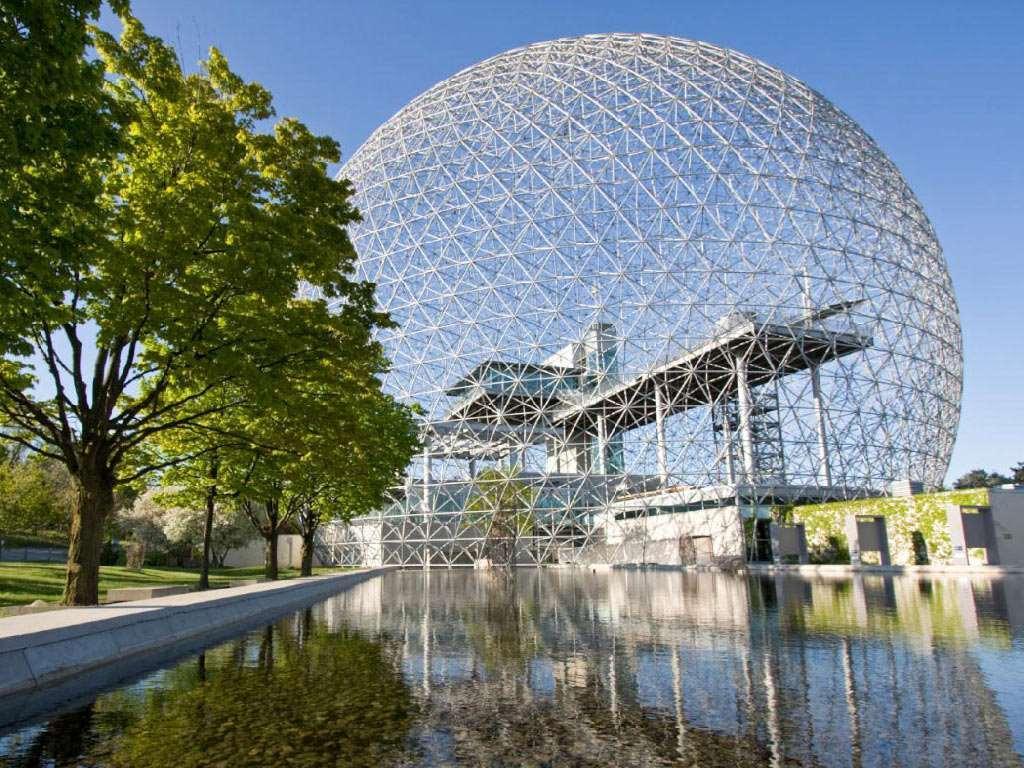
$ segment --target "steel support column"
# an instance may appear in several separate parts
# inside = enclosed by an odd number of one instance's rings
[[[431,467],[431,457],[429,445],[424,448],[423,457],[422,497],[420,504],[420,510],[424,517],[422,528],[423,533],[422,552],[422,565],[425,569],[430,567],[430,553],[429,548],[431,537],[430,525],[432,516],[430,499]]]
[[[723,413],[722,420],[723,430],[722,428],[724,455],[726,465],[727,481],[731,485],[736,483],[736,478],[735,465],[732,442],[732,434],[731,417],[728,406],[728,401],[722,403],[722,409]]]
[[[756,480],[755,460],[752,427],[752,421],[753,409],[751,393],[748,381],[747,361],[745,357],[738,357],[735,362],[736,372],[738,415],[743,472],[743,480],[748,484],[754,484]]]
[[[597,470],[598,474],[603,475],[607,474],[607,463],[606,459],[608,438],[607,433],[606,417],[600,413],[597,417]]]
[[[663,486],[668,485],[668,467],[666,435],[664,422],[665,414],[664,396],[660,386],[655,385],[656,444],[658,471],[660,481]]]
[[[829,454],[828,449],[824,405],[821,390],[819,368],[816,366],[811,368],[812,395],[816,421],[819,461],[819,481],[823,487],[830,487],[832,483]]]
[[[424,449],[423,456],[422,498],[420,504],[420,510],[425,514],[430,513],[430,485],[431,463],[431,456],[429,447]]]

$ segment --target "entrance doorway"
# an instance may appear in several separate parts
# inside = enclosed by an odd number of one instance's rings
[[[772,562],[771,525],[771,520],[758,518],[746,518],[744,522],[747,562]]]

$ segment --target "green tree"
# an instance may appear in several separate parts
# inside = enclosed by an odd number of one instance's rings
[[[302,496],[292,492],[289,486],[290,473],[288,469],[288,459],[279,452],[263,452],[252,459],[252,470],[247,476],[246,490],[239,500],[240,508],[265,542],[265,578],[272,580],[278,579],[278,541],[281,530],[293,520],[303,500]]]
[[[318,433],[316,443],[293,468],[293,485],[304,496],[296,511],[296,521],[302,540],[301,575],[311,575],[315,537],[322,522],[333,519],[346,521],[370,511],[384,501],[389,488],[399,483],[405,468],[420,446],[411,412],[381,392],[377,378],[367,377],[360,389],[349,393],[348,398],[335,397],[326,428]]]
[[[1024,484],[1024,462],[1018,462],[1015,466],[1011,467],[1012,478],[1012,482],[1016,484]]]
[[[254,534],[248,521],[237,507],[231,504],[217,504],[214,519],[210,527],[209,540],[209,553],[210,562],[217,567],[223,567],[227,556],[230,552],[246,545],[254,539]]]
[[[466,505],[465,526],[474,529],[483,539],[482,556],[491,560],[494,564],[509,568],[515,565],[519,539],[533,530],[535,523],[535,507],[537,495],[535,489],[521,479],[519,469],[488,468],[477,474],[474,486]]]
[[[201,546],[201,564],[198,589],[209,589],[209,572],[212,561],[217,560],[215,543],[218,507],[230,519],[241,518],[248,529],[248,522],[235,498],[223,494],[219,477],[222,455],[226,452],[237,451],[250,445],[242,432],[243,415],[250,404],[240,392],[229,392],[226,386],[194,401],[194,406],[206,414],[201,421],[187,421],[181,428],[162,432],[133,455],[135,461],[152,465],[167,465],[162,478],[165,489],[184,507],[202,509],[202,519],[199,523]],[[235,404],[232,408],[215,407],[225,402]]]
[[[397,483],[418,444],[412,412],[381,391],[380,375],[388,364],[379,345],[370,336],[371,323],[353,303],[334,315],[336,336],[322,345],[316,360],[283,366],[270,397],[245,397],[246,404],[211,415],[167,435],[159,443],[165,463],[176,455],[192,451],[192,456],[166,472],[164,480],[179,487],[190,504],[204,502],[209,510],[216,497],[234,500],[266,542],[266,577],[276,579],[277,537],[285,525],[296,524],[303,539],[302,571],[311,574],[315,534],[323,520],[335,517],[347,519],[378,506],[388,488]]]
[[[156,464],[168,464],[163,476],[164,487],[173,488],[170,496],[183,506],[203,508],[202,534],[202,562],[199,589],[209,588],[209,568],[212,560],[215,511],[218,506],[229,506],[250,524],[253,532],[266,540],[265,576],[277,579],[277,537],[294,515],[294,507],[281,504],[283,469],[287,464],[287,450],[282,434],[276,431],[269,404],[261,408],[241,397],[236,407],[216,411],[179,429],[167,431],[151,444],[138,460]],[[281,384],[286,388],[288,379],[283,377]]]
[[[0,316],[0,410],[7,426],[0,435],[65,464],[76,483],[76,498],[71,520],[65,604],[95,604],[98,597],[98,567],[104,522],[112,515],[115,489],[164,466],[137,461],[126,471],[128,456],[163,431],[178,429],[236,405],[233,400],[209,402],[206,395],[238,384],[244,395],[272,391],[279,368],[314,358],[337,330],[328,302],[351,306],[371,325],[385,319],[373,311],[373,288],[351,280],[355,254],[344,227],[358,217],[350,202],[350,184],[327,177],[327,165],[340,159],[337,144],[293,119],[281,119],[268,134],[260,128],[274,113],[269,92],[236,76],[215,48],[196,74],[184,74],[172,49],[151,35],[119,4],[123,32],[119,40],[87,24],[96,4],[40,3],[78,33],[54,40],[53,24],[36,19],[32,2],[4,14],[5,34],[58,49],[62,65],[75,74],[53,92],[40,95],[40,112],[75,94],[81,114],[61,127],[76,154],[59,186],[82,206],[62,206],[56,219],[46,194],[23,192],[34,183],[26,179],[53,154],[42,147],[14,158],[0,178],[0,196],[20,225],[1,242],[6,296]],[[3,73],[12,70],[17,52],[3,47]],[[55,226],[68,236],[44,242],[40,234]],[[41,76],[37,68],[24,76],[25,83]],[[304,285],[313,287],[301,300],[296,293]],[[102,62],[90,59],[91,42]]]
[[[983,469],[975,469],[968,472],[955,481],[954,485],[954,489],[982,488],[988,488],[1012,482],[1011,479],[997,472],[989,472]]]
[[[280,409],[268,409],[249,425],[254,446],[248,459],[244,450],[230,453],[242,461],[229,471],[244,510],[266,543],[266,574],[269,579],[277,577],[277,537],[284,524],[295,523],[302,538],[301,574],[311,575],[316,533],[321,523],[330,518],[348,519],[368,511],[382,502],[388,488],[396,484],[418,445],[415,426],[409,411],[381,392],[379,381],[366,370],[362,382],[334,385],[309,386],[305,398],[296,398]],[[326,358],[321,369],[328,372],[332,366]]]
[[[104,68],[98,60],[85,56],[95,37],[89,23],[99,18],[100,0],[5,0],[0,6],[0,265],[0,351],[31,354],[32,344],[26,337],[31,325],[23,310],[23,301],[60,294],[67,282],[46,267],[54,261],[71,269],[86,249],[96,247],[101,237],[102,164],[112,158],[122,145],[115,121],[116,103],[103,88]],[[16,372],[8,365],[8,376]]]
[[[37,534],[41,531],[66,531],[68,526],[70,487],[70,479],[62,465],[45,457],[26,455],[21,451],[11,450],[0,464],[0,534],[23,533]]]

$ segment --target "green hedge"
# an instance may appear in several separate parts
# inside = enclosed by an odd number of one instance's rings
[[[898,565],[911,565],[915,563],[913,540],[913,531],[920,531],[926,543],[930,562],[934,564],[948,563],[952,553],[944,504],[949,503],[965,506],[988,505],[988,490],[984,488],[947,491],[897,498],[887,497],[797,506],[792,513],[794,521],[804,523],[812,558],[820,561],[833,559],[825,555],[836,541],[844,548],[848,546],[845,531],[845,521],[848,514],[865,515],[881,515],[886,517],[892,563]]]
[[[56,531],[22,532],[8,532],[0,531],[0,538],[3,542],[3,546],[10,548],[33,547],[68,547],[67,533]]]

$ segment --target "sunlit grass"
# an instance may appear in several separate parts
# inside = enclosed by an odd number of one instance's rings
[[[22,605],[38,600],[57,603],[62,595],[65,577],[65,564],[23,563],[0,563],[0,606]],[[148,567],[140,571],[134,571],[121,566],[102,566],[101,570],[100,591],[101,601],[109,589],[123,587],[194,585],[198,580],[198,570],[168,567]],[[215,569],[211,570],[211,586],[222,586],[233,580],[260,578],[263,574],[263,567]],[[282,580],[299,576],[299,569],[280,569],[279,575]],[[339,569],[327,568],[314,568],[314,574],[334,572]]]

